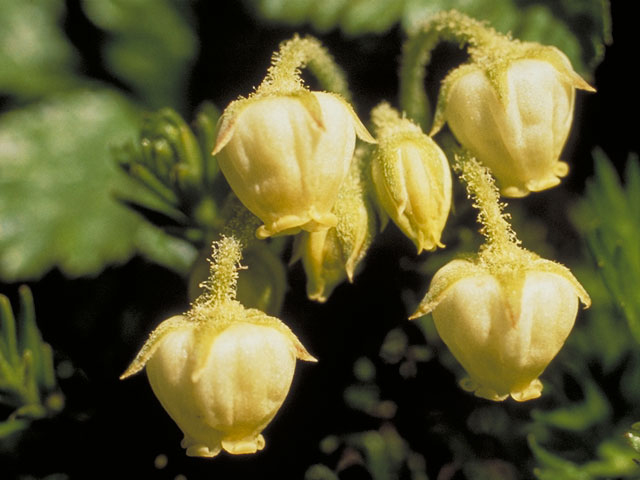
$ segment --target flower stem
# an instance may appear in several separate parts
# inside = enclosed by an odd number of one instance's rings
[[[468,196],[474,199],[473,205],[478,211],[478,220],[482,225],[481,232],[486,240],[486,244],[481,247],[481,256],[488,257],[499,255],[503,257],[511,254],[520,249],[520,241],[508,220],[509,215],[502,212],[505,204],[500,201],[500,195],[490,171],[477,160],[467,151],[455,155],[454,168],[466,185]]]
[[[322,88],[339,94],[349,101],[351,97],[348,87],[345,74],[328,52],[317,39],[309,36],[302,38],[296,35],[291,39],[282,43],[278,51],[273,55],[272,64],[268,71],[267,75],[257,90],[255,94],[289,94],[304,88],[301,76],[301,68],[308,68],[317,79]]]
[[[213,253],[210,262],[210,272],[209,281],[203,282],[202,286],[207,292],[197,299],[196,303],[209,306],[213,306],[220,303],[231,300],[235,300],[236,294],[238,273],[240,262],[242,255],[240,242],[233,236],[228,237],[224,236],[219,241],[213,242]]]
[[[468,47],[468,53],[475,61],[479,61],[486,52],[491,51],[509,39],[482,23],[455,10],[451,10],[436,14],[414,31],[410,36],[404,46],[402,56],[400,76],[400,102],[402,109],[426,131],[430,131],[431,113],[428,97],[425,90],[426,69],[431,59],[431,52],[440,42],[447,41],[458,44],[461,48]]]

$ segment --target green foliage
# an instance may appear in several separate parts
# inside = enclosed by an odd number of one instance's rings
[[[28,1],[0,0],[0,93],[13,95],[24,98],[39,96],[76,83],[72,72],[78,60],[75,50],[63,33],[60,25],[64,10],[64,2],[60,0],[42,0]]]
[[[636,452],[640,453],[640,422],[632,424],[631,428],[625,435],[629,444]]]
[[[249,231],[249,238],[243,238],[244,242],[253,241],[253,231],[257,226],[249,213],[230,191],[211,154],[219,112],[211,103],[204,103],[196,114],[193,130],[175,110],[167,108],[144,116],[139,138],[119,145],[114,151],[115,162],[134,180],[144,188],[146,195],[141,195],[118,188],[117,195],[120,201],[142,215],[150,222],[172,235],[186,240],[208,252],[211,240],[240,221],[245,225],[235,234],[242,236],[242,229]]]
[[[106,65],[113,74],[132,87],[138,96],[151,108],[169,107],[182,108],[185,97],[187,75],[197,52],[197,42],[185,15],[189,10],[179,7],[179,3],[171,0],[83,0],[83,6],[87,15],[93,23],[108,33],[108,39],[103,46]]]
[[[633,158],[628,161],[625,179],[626,188],[623,188],[613,167],[602,152],[597,150],[594,154],[595,160],[595,179],[588,185],[585,197],[577,209],[575,223],[584,232],[588,246],[597,263],[599,272],[605,284],[627,321],[632,335],[640,343],[640,298],[637,287],[640,283],[640,250],[637,245],[640,234],[640,215],[636,207],[640,204],[640,165],[637,158]]]
[[[185,268],[194,253],[144,224],[137,217],[115,202],[111,196],[113,188],[132,192],[135,185],[116,169],[109,155],[109,146],[134,135],[140,114],[123,96],[108,90],[76,90],[4,115],[0,120],[0,280],[15,281],[38,278],[55,266],[68,276],[95,275],[107,264],[125,262],[136,252],[143,251],[162,263],[178,269]]]
[[[253,1],[245,0],[248,6],[267,21],[296,25],[310,23],[317,31],[324,32],[337,28],[352,36],[357,36],[369,33],[381,33],[400,23],[407,32],[439,11],[456,9],[475,18],[488,21],[493,27],[502,32],[512,32],[516,38],[555,45],[568,55],[577,71],[584,72],[594,69],[604,53],[604,44],[610,40],[607,10],[603,0],[548,2],[544,5],[514,0],[481,0],[472,2],[461,0],[399,0],[395,1],[379,0],[335,0],[319,2],[314,0],[263,0]]]
[[[17,326],[8,298],[0,294],[0,403],[10,407],[13,411],[9,418],[0,422],[0,440],[29,426],[29,421],[57,413],[63,408],[64,398],[57,388],[53,364],[53,353],[51,347],[43,341],[35,321],[35,313],[32,295],[28,287],[23,286],[19,289],[21,308]]]
[[[633,461],[634,451],[619,438],[608,439],[599,445],[597,451],[597,458],[581,464],[568,460],[550,452],[539,445],[533,436],[529,436],[529,444],[534,455],[540,466],[533,471],[539,480],[593,480],[616,477],[636,478],[640,474],[637,464]]]

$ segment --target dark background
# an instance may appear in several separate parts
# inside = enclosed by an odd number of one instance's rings
[[[324,436],[377,428],[380,422],[346,407],[341,394],[353,380],[351,365],[360,356],[375,358],[387,330],[400,325],[415,344],[424,341],[417,326],[405,321],[408,311],[401,297],[406,289],[420,296],[426,289],[425,279],[414,271],[398,268],[402,258],[415,257],[412,245],[392,228],[378,238],[355,285],[341,285],[324,306],[306,300],[304,274],[299,265],[292,267],[282,319],[296,332],[309,351],[320,360],[317,365],[299,363],[289,397],[273,423],[265,430],[266,448],[256,455],[235,457],[224,453],[213,460],[187,458],[179,444],[182,435],[154,397],[143,374],[121,382],[118,378],[151,330],[162,320],[185,310],[188,304],[183,279],[138,257],[123,266],[110,268],[95,278],[69,280],[55,270],[32,286],[38,322],[45,340],[55,348],[57,364],[73,365],[72,375],[60,382],[68,404],[56,418],[37,421],[19,441],[0,450],[0,477],[9,479],[29,474],[37,478],[64,472],[72,478],[173,478],[182,473],[190,479],[263,478],[301,478],[309,464],[328,461],[317,447]],[[640,152],[638,123],[637,28],[631,25],[633,2],[612,0],[613,40],[594,76],[597,94],[578,93],[576,119],[565,157],[570,160],[571,174],[562,187],[527,204],[534,212],[556,209],[565,216],[564,203],[581,192],[593,169],[591,150],[599,145],[621,171],[630,152]],[[239,2],[215,2],[197,1],[193,20],[201,41],[201,52],[189,85],[189,110],[182,113],[189,119],[199,103],[209,99],[221,107],[259,83],[279,42],[297,33],[314,31],[256,24]],[[381,369],[378,384],[406,406],[393,421],[396,427],[416,450],[426,455],[429,478],[435,478],[440,467],[451,459],[442,433],[434,433],[436,423],[463,426],[474,397],[459,395],[454,376],[435,360],[420,367],[416,377],[405,382]],[[381,36],[372,35],[351,39],[336,31],[319,37],[347,71],[359,112],[368,112],[382,97],[395,102],[397,87],[397,69],[403,35],[398,27]],[[117,84],[102,67],[99,58],[101,35],[85,17],[77,2],[68,0],[65,28],[83,57],[85,74]],[[153,460],[162,453],[168,457],[167,467],[157,470]],[[2,290],[15,300],[18,285],[2,285]],[[514,405],[511,414],[527,416],[529,406]],[[360,469],[343,478],[368,478]],[[425,413],[420,417],[404,415],[413,410]]]

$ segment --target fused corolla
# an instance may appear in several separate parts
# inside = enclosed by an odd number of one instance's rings
[[[331,211],[342,183],[346,176],[354,153],[356,136],[370,142],[374,141],[349,104],[337,94],[304,90],[290,95],[280,94],[257,95],[234,103],[222,116],[214,153],[217,157],[220,168],[234,192],[249,210],[265,223],[256,232],[258,237],[263,238],[278,234],[297,233],[300,229],[312,232],[336,226],[337,219]]]
[[[570,131],[573,119],[576,89],[595,91],[573,69],[567,57],[556,48],[532,44],[509,42],[503,56],[490,61],[466,64],[453,71],[443,82],[433,133],[437,132],[446,121],[458,141],[490,169],[497,180],[502,194],[508,197],[520,197],[556,186],[569,171],[569,166],[560,157]]]
[[[261,432],[273,418],[286,398],[294,374],[296,359],[315,361],[288,327],[278,319],[255,309],[247,309],[235,299],[235,292],[239,257],[239,244],[231,238],[224,238],[215,249],[211,280],[205,283],[206,292],[196,300],[188,313],[169,318],[157,327],[130,366],[121,378],[125,378],[145,368],[151,387],[162,405],[184,434],[182,445],[190,456],[213,457],[223,450],[233,454],[253,453],[264,448],[265,442]]]
[[[542,259],[527,251],[530,256],[525,265],[502,265],[497,269],[480,261],[456,259],[439,270],[433,278],[427,295],[412,318],[432,313],[436,328],[443,341],[469,375],[460,382],[462,387],[480,397],[498,401],[510,396],[517,401],[525,401],[541,396],[542,384],[538,378],[563,345],[575,322],[579,300],[587,307],[590,303],[589,296],[568,269],[556,263]]]

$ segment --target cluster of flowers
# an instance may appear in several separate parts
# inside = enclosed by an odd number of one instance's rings
[[[498,195],[517,197],[557,185],[569,167],[558,159],[572,124],[575,89],[593,90],[572,69],[567,57],[555,48],[515,41],[451,11],[435,19],[428,28],[455,31],[469,45],[470,61],[454,70],[443,83],[431,135],[447,123],[466,153],[457,156],[457,166],[478,209],[487,241],[476,256],[451,261],[434,276],[429,291],[412,318],[432,312],[439,334],[470,376],[461,385],[483,398],[527,400],[539,396],[543,385],[537,378],[561,348],[575,321],[579,300],[588,306],[589,296],[566,268],[522,249],[502,211]],[[255,233],[261,239],[279,235],[295,235],[295,258],[301,258],[308,277],[308,297],[323,302],[338,283],[352,278],[375,233],[390,218],[416,245],[418,252],[444,247],[440,239],[452,204],[451,170],[446,156],[436,142],[417,125],[384,102],[372,111],[372,136],[342,95],[306,89],[299,72],[322,48],[314,39],[296,38],[282,45],[264,82],[248,97],[233,101],[221,116],[213,155],[237,198],[263,223]],[[252,453],[265,446],[261,432],[283,403],[291,382],[296,359],[315,360],[280,320],[241,305],[235,297],[241,247],[236,240],[226,238],[215,244],[210,279],[203,294],[185,315],[168,319],[157,328],[123,377],[145,368],[155,394],[185,434],[183,444],[189,455],[214,456],[223,449],[231,453]]]

